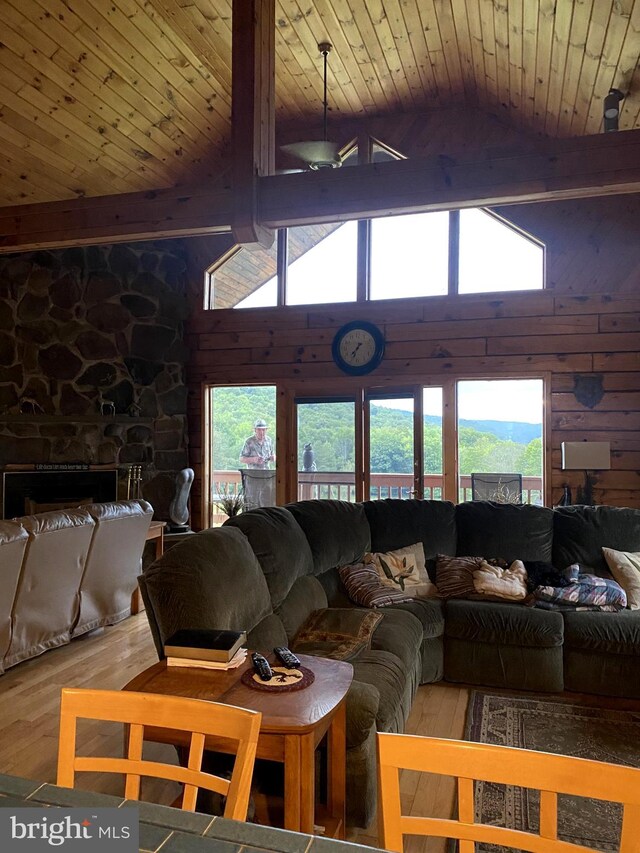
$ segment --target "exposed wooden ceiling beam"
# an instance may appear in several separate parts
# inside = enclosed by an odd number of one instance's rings
[[[195,190],[191,188],[166,189],[150,192],[134,193],[0,208],[0,254],[39,248],[50,248],[212,234],[230,232],[232,193],[228,186],[215,189],[202,187]]]
[[[640,130],[553,141],[543,153],[487,156],[481,161],[455,162],[447,158],[397,161],[333,170],[261,177],[257,179],[259,222],[268,228],[420,211],[531,202],[640,192]],[[219,189],[171,190],[22,206],[0,208],[0,253],[26,249],[219,233],[230,230],[232,219],[232,192],[227,185]]]
[[[232,18],[232,132],[233,218],[231,224],[236,243],[258,243],[267,248],[273,244],[276,232],[262,226],[257,219],[258,195],[258,178],[275,173],[275,0],[234,0]]]
[[[266,177],[259,182],[259,218],[264,226],[275,228],[296,224],[308,224],[425,211],[524,203],[640,192],[640,130],[555,140],[538,153],[502,153],[476,161],[457,162],[449,157],[395,161],[349,168]]]

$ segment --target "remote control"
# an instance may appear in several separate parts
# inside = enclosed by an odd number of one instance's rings
[[[286,647],[275,647],[273,651],[286,669],[293,669],[300,666],[300,660]]]
[[[255,651],[252,655],[252,661],[254,669],[262,681],[269,681],[272,677],[273,673],[269,664],[265,657]]]

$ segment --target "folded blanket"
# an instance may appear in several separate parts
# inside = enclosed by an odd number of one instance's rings
[[[591,574],[579,572],[579,566],[575,564],[567,568],[565,575],[571,582],[566,587],[538,586],[533,593],[532,605],[546,609],[596,610],[617,611],[624,609],[627,604],[626,593],[616,581]]]
[[[473,572],[473,582],[476,592],[495,597],[516,601],[523,601],[527,594],[526,579],[527,575],[524,565],[521,560],[515,560],[507,569],[503,569],[498,566],[483,561],[478,569]]]

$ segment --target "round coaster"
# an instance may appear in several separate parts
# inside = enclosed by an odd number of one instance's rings
[[[252,668],[246,670],[241,677],[242,683],[251,688],[271,692],[291,692],[303,689],[313,683],[315,679],[314,673],[304,666],[294,669],[289,669],[279,666],[272,666],[273,677],[268,681],[263,681]]]

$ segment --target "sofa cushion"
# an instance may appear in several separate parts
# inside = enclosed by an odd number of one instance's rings
[[[391,652],[379,649],[371,649],[361,653],[352,663],[354,668],[354,679],[374,686],[379,691],[379,705],[376,717],[376,727],[378,731],[396,731],[398,717],[409,676],[402,660]]]
[[[306,537],[290,512],[285,507],[261,507],[228,519],[223,526],[232,526],[241,530],[248,539],[265,576],[274,608],[278,607],[286,597],[296,579],[313,573],[313,557]]]
[[[563,612],[565,627],[564,634],[565,638],[564,643],[566,647],[624,655],[640,655],[640,611],[624,611],[617,613],[605,613],[594,611],[586,612]]]
[[[407,546],[422,540],[426,559],[433,558],[438,553],[456,553],[456,526],[455,505],[447,501],[385,499],[364,502],[363,506],[368,520],[371,533],[371,548],[375,551],[388,551]]]
[[[380,698],[380,694],[374,685],[355,680],[353,680],[348,690],[346,702],[346,743],[347,749],[358,747],[366,740],[375,729],[376,717],[378,713]]]
[[[333,659],[350,661],[364,650],[370,648],[374,631],[379,622],[382,618],[382,614],[360,608],[327,608],[313,612],[297,632],[292,644],[294,652],[328,657]]]
[[[424,639],[428,639],[441,637],[444,633],[444,608],[443,601],[436,599],[413,599],[413,600],[390,606],[389,608],[385,608],[385,613],[391,610],[397,610],[406,611],[417,617],[423,626],[423,635]]]
[[[514,645],[528,647],[557,647],[563,644],[563,621],[561,613],[538,610],[519,605],[461,600],[449,600],[445,606],[445,636],[454,638],[501,645]]]
[[[515,559],[530,560],[551,561],[554,511],[548,508],[531,505],[515,505],[481,501],[474,501],[460,504],[456,508],[456,518],[458,539],[456,553],[478,555],[488,558],[500,557],[510,563]]]
[[[326,595],[322,586],[315,576],[305,576],[297,579],[284,600],[276,610],[277,615],[281,619],[289,641],[293,638],[303,624],[314,611],[326,609],[328,603]]]
[[[568,506],[554,508],[553,513],[554,530],[553,537],[553,564],[560,568],[564,568],[572,563],[578,563],[604,576],[608,575],[607,566],[602,551],[603,547],[623,551],[640,552],[640,509],[623,508],[606,506]]]
[[[415,665],[416,658],[419,657],[423,638],[422,624],[417,618],[408,612],[395,609],[384,609],[383,617],[375,629],[372,637],[371,648],[390,652],[402,660],[407,672],[411,672]]]
[[[369,525],[362,505],[336,500],[308,500],[286,505],[304,532],[312,552],[315,574],[320,574],[331,568],[359,561],[366,551],[371,551]]]
[[[189,537],[169,550],[146,570],[141,579],[145,602],[151,605],[150,624],[155,619],[157,634],[156,643],[163,643],[167,636],[182,628],[212,628],[251,631],[258,623],[272,612],[271,600],[263,573],[248,540],[241,531],[232,527],[205,530]]]

